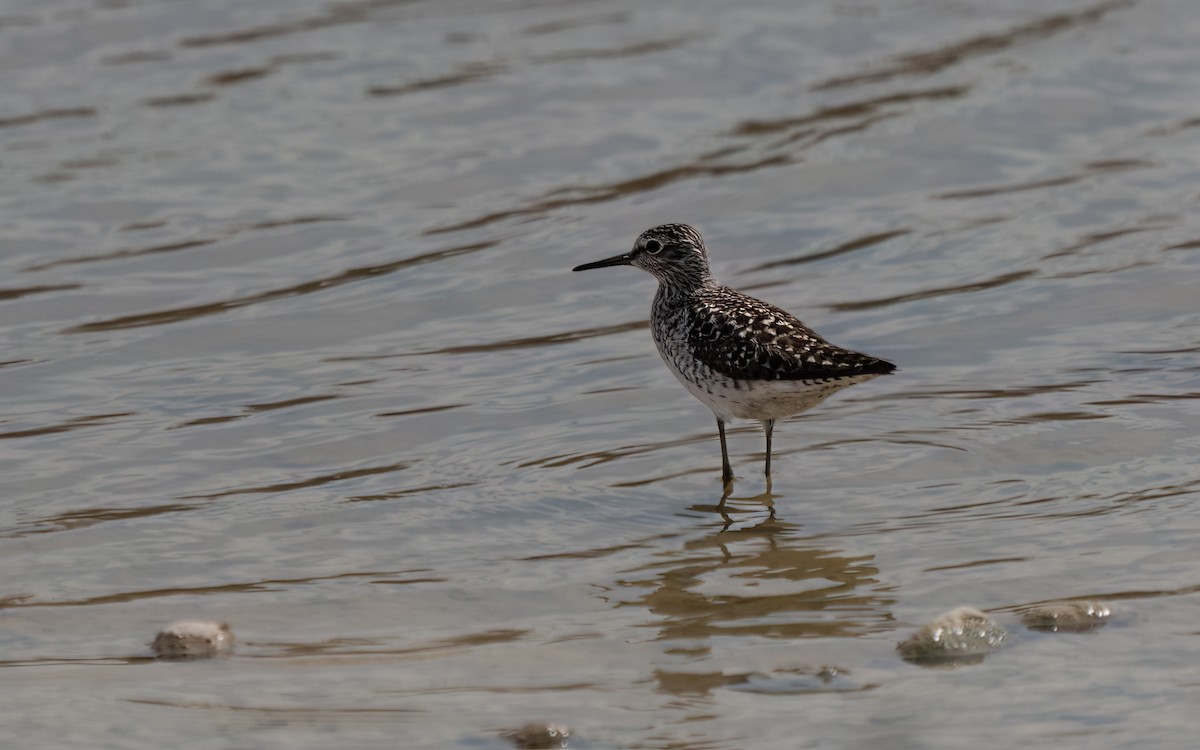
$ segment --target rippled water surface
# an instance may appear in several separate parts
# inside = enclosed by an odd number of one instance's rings
[[[0,730],[4,747],[165,748],[511,748],[503,733],[535,720],[571,726],[573,748],[999,747],[1180,748],[1195,742],[1200,637],[1200,16],[1191,0],[711,2],[403,0],[8,0],[0,13]],[[793,311],[834,341],[899,363],[900,372],[847,390],[777,428],[773,487],[764,486],[759,426],[742,424],[729,434],[738,483],[723,508],[713,419],[664,369],[645,330],[654,279],[629,267],[570,274],[572,266],[625,251],[644,227],[683,220],[704,231],[718,277]],[[1000,650],[977,664],[931,669],[902,661],[895,644],[957,605],[981,608],[1012,632]],[[232,658],[184,663],[152,660],[148,641],[173,619],[226,620],[239,638]],[[1112,622],[1086,635],[1022,629],[1023,607],[1062,598],[1106,601]]]

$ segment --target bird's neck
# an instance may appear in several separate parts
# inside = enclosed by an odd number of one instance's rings
[[[720,285],[707,269],[687,269],[665,276],[658,276],[659,285],[656,297],[663,300],[688,298],[704,290],[719,288]]]

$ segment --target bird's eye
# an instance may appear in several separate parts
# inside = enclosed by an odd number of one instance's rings
[[[663,246],[660,241],[653,239],[648,239],[642,248],[649,254],[656,254],[662,250]]]

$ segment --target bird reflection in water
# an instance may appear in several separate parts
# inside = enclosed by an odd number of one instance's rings
[[[733,498],[725,506],[692,505],[694,511],[717,514],[721,521],[714,529],[683,543],[681,547],[629,572],[621,584],[642,591],[641,595],[623,605],[643,607],[655,617],[660,641],[684,640],[695,646],[717,636],[757,636],[775,638],[855,636],[889,623],[893,598],[878,592],[882,587],[873,555],[848,555],[840,550],[820,548],[798,537],[801,526],[778,518],[766,497]],[[741,509],[744,502],[758,505],[753,509]]]

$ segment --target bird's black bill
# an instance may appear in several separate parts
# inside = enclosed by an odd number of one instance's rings
[[[580,265],[572,269],[574,271],[580,271],[611,266],[628,265],[632,264],[632,255],[628,253],[606,259]]]

